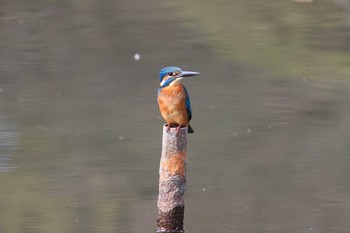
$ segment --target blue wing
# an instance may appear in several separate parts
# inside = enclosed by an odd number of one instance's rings
[[[184,85],[183,87],[186,95],[185,104],[186,102],[186,107],[188,116],[188,120],[189,122],[192,118],[192,112],[191,108],[190,97],[186,88],[185,87]]]

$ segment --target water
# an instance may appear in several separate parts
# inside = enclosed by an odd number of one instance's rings
[[[200,72],[202,76],[183,81],[190,93],[193,106],[192,125],[196,133],[188,138],[188,189],[186,193],[185,226],[187,232],[348,232],[350,213],[349,157],[350,111],[349,6],[348,1],[224,1],[201,2],[196,0],[172,2],[168,1],[19,1],[0,2],[0,208],[0,232],[12,233],[23,232],[153,232],[156,224],[156,206],[162,125],[156,102],[156,90],[158,86],[158,72],[163,66],[174,65]]]

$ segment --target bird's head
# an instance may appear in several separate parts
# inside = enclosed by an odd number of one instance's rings
[[[182,78],[187,77],[195,76],[201,74],[198,72],[188,71],[184,71],[178,67],[173,66],[169,66],[162,69],[161,70],[159,76],[160,74],[160,86],[162,87],[166,87],[166,86],[178,84]]]

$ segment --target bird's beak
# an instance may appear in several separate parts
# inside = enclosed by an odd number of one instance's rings
[[[181,72],[178,76],[182,78],[185,77],[187,77],[196,76],[200,74],[199,72],[189,71],[181,71]]]

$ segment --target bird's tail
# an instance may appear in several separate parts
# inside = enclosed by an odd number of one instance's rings
[[[188,133],[194,133],[194,132],[193,128],[189,125],[188,126]]]

